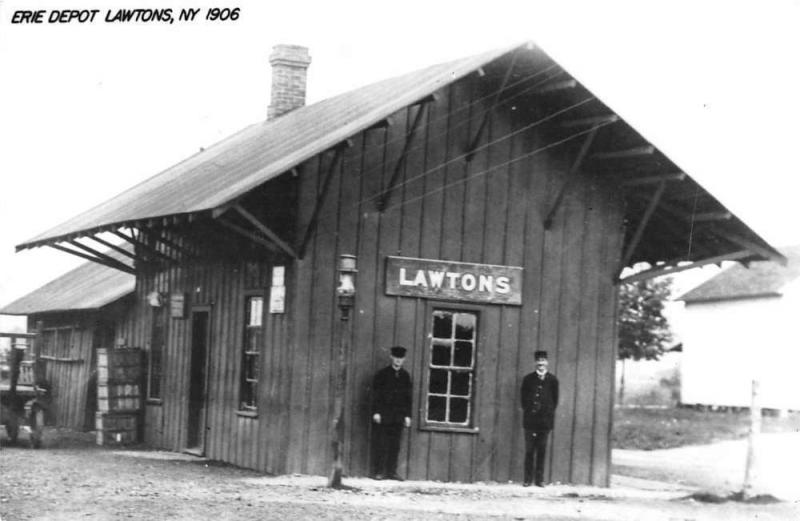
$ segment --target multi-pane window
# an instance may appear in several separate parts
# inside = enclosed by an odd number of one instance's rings
[[[477,313],[459,310],[434,309],[432,313],[432,329],[430,337],[430,349],[426,403],[426,423],[432,426],[459,427],[472,427],[473,414],[474,379],[477,342]]]
[[[149,356],[148,357],[148,391],[147,398],[157,400],[161,398],[161,387],[163,367],[163,354],[165,345],[166,335],[167,309],[164,307],[152,307],[152,323]]]
[[[70,359],[72,352],[72,343],[73,327],[57,327],[55,328],[47,328],[43,329],[41,334],[42,342],[41,355],[59,359]]]
[[[260,347],[263,342],[263,308],[264,300],[263,296],[248,296],[245,302],[245,327],[243,343],[243,349],[240,400],[240,409],[247,411],[257,411],[257,392],[259,373],[259,361]]]

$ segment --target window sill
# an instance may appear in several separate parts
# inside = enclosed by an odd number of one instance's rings
[[[242,417],[255,419],[258,418],[258,413],[254,411],[237,410],[235,415]]]
[[[425,431],[440,432],[448,433],[465,434],[470,434],[474,435],[479,434],[479,428],[475,427],[464,427],[437,425],[423,425],[419,427],[419,430]]]
[[[146,399],[146,405],[162,406],[162,399],[151,398],[147,398],[149,399]]]

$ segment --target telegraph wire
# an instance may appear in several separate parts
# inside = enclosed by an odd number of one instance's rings
[[[465,152],[409,178],[397,184],[391,188],[396,189],[447,166],[456,161],[463,159],[471,153],[475,153],[528,130],[592,101],[596,99],[593,95],[567,107],[559,110],[514,131],[503,135],[496,139],[483,144],[472,151]],[[357,201],[354,205],[359,205],[380,198],[383,194],[379,193]],[[596,126],[599,128],[609,123]]]

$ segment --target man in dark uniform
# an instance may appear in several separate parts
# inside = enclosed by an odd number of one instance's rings
[[[533,480],[535,485],[540,487],[544,486],[544,467],[548,435],[553,428],[555,412],[558,403],[559,385],[556,376],[547,371],[548,361],[546,351],[536,351],[534,355],[536,370],[524,377],[521,389],[521,403],[523,411],[523,424],[525,436],[524,477],[523,486],[530,486]]]
[[[412,389],[410,374],[402,368],[407,350],[401,346],[391,347],[391,364],[377,372],[373,380],[372,419],[375,425],[376,456],[375,479],[389,479],[402,480],[397,474],[397,462],[402,431],[403,427],[411,427]]]

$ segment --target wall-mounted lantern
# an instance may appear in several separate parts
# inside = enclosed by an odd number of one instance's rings
[[[340,308],[342,320],[348,320],[350,311],[354,305],[356,289],[355,288],[355,280],[357,272],[357,261],[355,256],[350,254],[341,254],[339,258],[339,266],[338,270],[339,278],[339,284],[336,290],[338,306]]]
[[[146,295],[148,305],[152,307],[161,307],[163,304],[163,298],[161,294],[157,291],[152,291]]]

